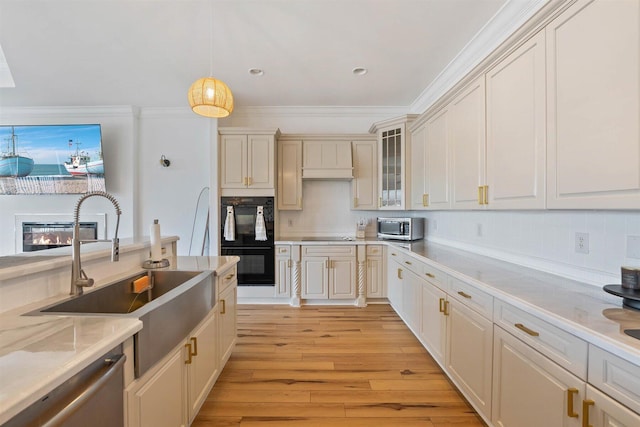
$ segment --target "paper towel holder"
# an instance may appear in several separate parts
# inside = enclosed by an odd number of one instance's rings
[[[164,154],[162,154],[160,158],[160,163],[162,167],[169,167],[171,163],[169,159],[166,158]]]

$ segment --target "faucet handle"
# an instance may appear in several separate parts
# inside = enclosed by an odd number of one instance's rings
[[[114,238],[112,241],[112,246],[111,261],[114,262],[119,261],[119,238]]]

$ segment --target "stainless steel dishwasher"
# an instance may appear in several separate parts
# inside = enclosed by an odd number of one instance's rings
[[[124,425],[124,378],[123,369],[126,358],[122,350],[122,346],[117,346],[67,381],[31,405],[6,423],[2,427],[60,426],[69,427],[111,427]]]

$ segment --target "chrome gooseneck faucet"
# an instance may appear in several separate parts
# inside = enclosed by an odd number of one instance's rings
[[[84,194],[77,202],[74,211],[74,223],[72,245],[72,266],[70,295],[82,295],[84,287],[90,287],[94,285],[94,280],[88,277],[82,269],[81,264],[80,247],[81,243],[94,242],[112,242],[112,247],[111,262],[119,261],[119,245],[118,232],[121,210],[117,201],[112,195],[102,191],[94,191]],[[98,240],[94,239],[88,240],[80,240],[80,230],[79,217],[80,207],[83,201],[92,196],[101,196],[111,201],[115,208],[117,219],[114,237],[112,240]]]

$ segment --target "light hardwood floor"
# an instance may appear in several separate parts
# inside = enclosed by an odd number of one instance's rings
[[[486,426],[480,418],[449,382],[442,371],[389,305],[372,305],[365,308],[313,306],[294,308],[286,306],[238,305],[238,343],[230,359],[194,422],[192,427],[229,426],[286,426],[348,427],[409,426],[434,427]]]

